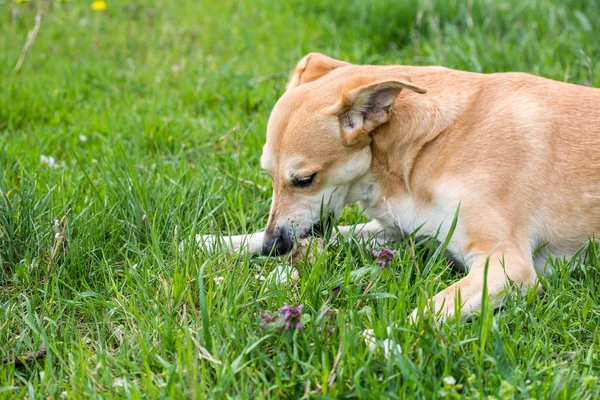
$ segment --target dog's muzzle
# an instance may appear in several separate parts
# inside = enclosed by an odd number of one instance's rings
[[[269,255],[273,255],[277,256],[284,255],[290,252],[294,246],[295,236],[290,228],[280,227],[278,225],[272,235],[265,234],[262,247],[262,254],[267,256]],[[331,230],[332,222],[334,218],[333,214],[330,214],[315,224],[309,229],[304,232],[296,232],[297,239],[304,239],[316,235],[322,235]]]
[[[282,229],[277,227],[272,235],[265,236],[263,243],[262,250],[262,255],[277,255],[275,256],[283,255],[288,253],[292,250],[294,242],[293,237],[291,230],[286,229]]]

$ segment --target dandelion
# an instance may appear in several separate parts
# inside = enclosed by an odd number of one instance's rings
[[[382,267],[380,268],[385,268],[388,264],[390,262],[394,259],[396,251],[397,250],[392,250],[386,247],[382,247],[379,251],[375,250],[372,251],[374,256],[376,257],[376,262]]]
[[[91,5],[91,8],[96,11],[102,11],[106,9],[107,7],[107,3],[104,1],[93,1]]]

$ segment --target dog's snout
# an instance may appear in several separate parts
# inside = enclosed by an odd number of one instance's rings
[[[293,244],[292,235],[288,234],[285,230],[277,228],[272,235],[266,236],[263,242],[262,251],[262,255],[283,255],[288,253],[292,250]]]

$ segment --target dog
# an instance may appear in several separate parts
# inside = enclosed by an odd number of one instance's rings
[[[336,230],[342,237],[353,234],[383,243],[419,229],[417,234],[444,237],[454,228],[447,250],[464,265],[467,275],[432,298],[426,311],[445,319],[459,310],[464,318],[481,309],[486,277],[490,304],[497,308],[509,287],[525,290],[538,287],[538,274],[545,273],[547,257],[570,258],[592,237],[600,232],[600,90],[515,72],[483,74],[432,66],[400,66],[355,65],[313,52],[304,57],[293,70],[286,89],[270,115],[260,164],[271,176],[273,187],[272,205],[265,231],[229,237],[201,236],[196,238],[212,249],[218,240],[231,251],[242,249],[255,253],[282,255],[291,252],[295,240],[310,236],[324,213],[337,217],[345,206],[357,202],[371,221],[358,226],[341,226]],[[416,319],[419,311],[415,310],[410,318]]]

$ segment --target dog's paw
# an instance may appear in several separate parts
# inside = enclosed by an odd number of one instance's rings
[[[417,308],[415,308],[410,315],[409,314],[408,320],[410,324],[415,325],[419,322],[419,309]]]
[[[214,253],[216,251],[219,241],[219,237],[215,235],[203,235],[197,234],[195,237],[196,244],[202,249],[210,253]]]
[[[426,308],[420,311],[419,308],[415,308],[412,312],[408,318],[409,322],[414,325],[418,324],[422,320],[426,320],[431,319],[437,324],[450,319],[454,316],[454,311],[453,302],[448,306],[444,301],[438,301],[430,305],[426,306]]]
[[[206,251],[210,253],[214,253],[217,249],[217,245],[219,242],[219,237],[214,235],[199,235],[199,234],[195,236],[195,244],[202,250]],[[183,252],[186,250],[189,243],[188,241],[181,241],[179,244],[179,250]]]
[[[273,283],[278,284],[295,284],[299,279],[299,273],[297,269],[291,266],[287,265],[278,265],[268,276],[266,280]]]
[[[387,337],[381,342],[376,336],[373,329],[367,329],[363,331],[362,336],[367,347],[370,353],[376,353],[381,349],[385,358],[388,359],[397,357],[398,355],[402,353],[402,349],[400,345],[396,343],[393,337],[392,327],[387,327]]]

